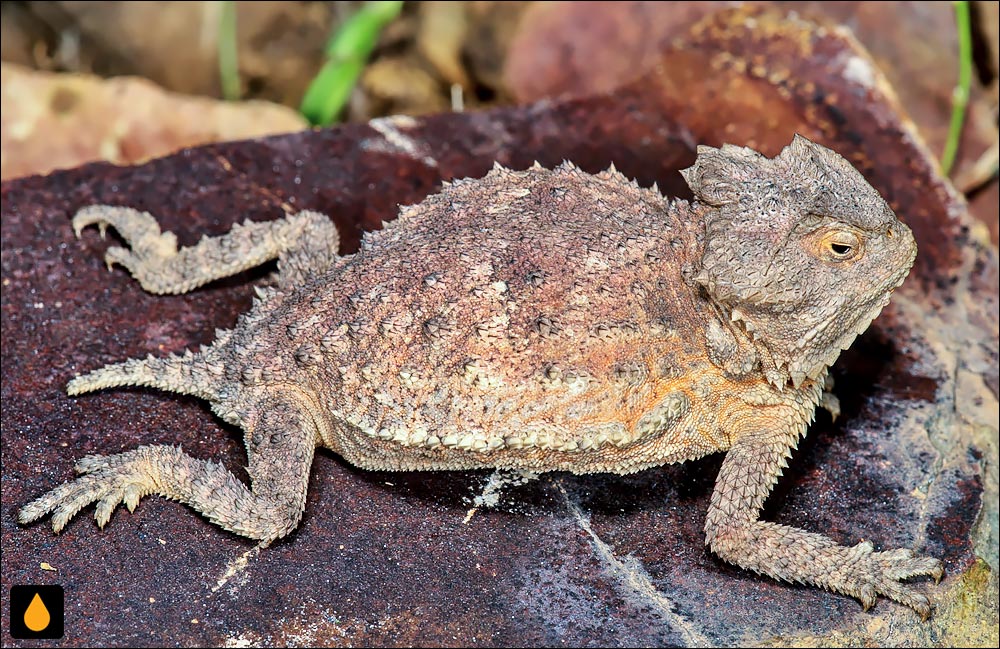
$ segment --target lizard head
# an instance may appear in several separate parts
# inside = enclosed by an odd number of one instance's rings
[[[700,145],[696,164],[682,172],[706,218],[703,254],[693,277],[735,325],[742,328],[757,345],[763,369],[769,381],[780,386],[789,382],[796,387],[807,379],[817,379],[888,304],[890,293],[903,282],[916,256],[916,245],[910,229],[898,220],[883,198],[847,160],[829,149],[796,135],[792,143],[772,160],[748,148],[726,145],[718,149]]]

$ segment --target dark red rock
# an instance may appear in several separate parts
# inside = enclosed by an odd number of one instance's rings
[[[881,643],[963,641],[952,626],[962,573],[973,563],[974,524],[994,484],[975,455],[994,451],[970,435],[968,423],[996,409],[997,341],[997,254],[969,234],[966,207],[934,173],[933,166],[878,85],[865,89],[845,82],[834,62],[857,54],[841,37],[783,21],[759,33],[721,19],[669,62],[692,70],[683,80],[655,75],[614,95],[476,113],[390,121],[198,148],[132,168],[101,164],[3,183],[2,190],[2,608],[4,646],[31,645],[8,636],[9,585],[58,582],[67,590],[65,646],[102,644],[569,645],[605,646],[760,643],[779,638],[846,634]],[[256,271],[176,297],[150,297],[119,268],[108,274],[101,258],[105,245],[92,230],[76,241],[68,222],[75,209],[93,202],[120,203],[151,211],[187,245],[204,233],[222,233],[238,220],[274,218],[284,210],[318,209],[336,220],[347,253],[357,247],[359,232],[394,216],[396,204],[418,201],[448,178],[483,175],[495,160],[518,168],[570,159],[592,172],[614,162],[621,171],[674,193],[685,193],[677,170],[692,162],[695,143],[750,142],[772,155],[798,131],[852,159],[912,227],[921,249],[916,268],[894,304],[839,362],[834,372],[845,413],[835,422],[821,414],[765,510],[768,518],[826,533],[847,544],[870,538],[881,548],[911,546],[945,560],[949,577],[932,591],[939,610],[926,626],[911,612],[883,599],[869,614],[850,598],[761,578],[724,563],[705,551],[701,528],[721,456],[624,477],[552,475],[503,491],[499,506],[465,518],[488,473],[377,473],[358,470],[326,451],[316,457],[304,521],[290,537],[259,553],[248,540],[221,531],[183,506],[151,496],[132,513],[119,509],[101,532],[87,509],[55,537],[46,523],[21,528],[15,521],[19,506],[70,476],[74,461],[88,452],[114,453],[145,443],[178,443],[196,457],[219,459],[242,475],[241,436],[194,399],[142,389],[118,389],[70,399],[63,388],[73,374],[129,357],[178,351],[213,339],[213,328],[230,326],[249,303]],[[892,618],[891,636],[867,637],[873,617]],[[760,63],[756,71],[732,62],[749,58]]]
[[[660,67],[668,74],[691,72],[685,68],[672,68],[662,60],[665,53],[685,47],[686,31],[699,32],[698,22],[733,3],[720,1],[674,2],[666,4],[641,0],[618,0],[611,2],[561,3],[533,3],[526,11],[511,44],[503,76],[510,91],[519,101],[536,101],[546,97],[579,96],[612,91]],[[947,3],[918,2],[800,1],[750,0],[743,2],[792,22],[803,19],[820,23],[825,29],[848,33],[862,44],[885,76],[933,154],[942,156],[950,130],[952,96],[959,79],[959,38],[954,7]],[[971,79],[965,124],[951,177],[964,192],[975,165],[997,139],[996,98],[974,72]],[[985,31],[979,44],[988,50],[996,40],[996,3],[974,3],[973,12],[981,15],[974,25]],[[978,215],[989,227],[996,222],[995,210]],[[766,34],[767,24],[756,30]],[[848,72],[865,74],[863,68]],[[711,103],[699,107],[710,109]]]

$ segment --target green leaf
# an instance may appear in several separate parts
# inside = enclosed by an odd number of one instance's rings
[[[403,5],[402,1],[378,1],[367,3],[356,13],[346,20],[328,41],[325,50],[328,60],[311,83],[304,96],[299,111],[314,125],[326,125],[333,122],[346,104],[367,60],[376,46],[381,30],[398,15]]]

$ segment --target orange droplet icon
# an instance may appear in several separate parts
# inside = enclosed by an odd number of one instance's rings
[[[49,611],[45,606],[39,594],[35,593],[34,597],[25,611],[24,616],[24,622],[27,628],[35,632],[39,632],[45,629],[49,625],[51,618]]]

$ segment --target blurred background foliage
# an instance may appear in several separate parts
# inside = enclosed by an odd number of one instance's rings
[[[127,164],[203,142],[261,136],[339,121],[361,121],[392,114],[416,115],[453,110],[472,110],[551,97],[612,91],[657,66],[657,54],[704,16],[736,2],[237,2],[225,0],[198,2],[2,2],[2,82],[0,142],[3,178],[71,166],[99,158]],[[933,154],[945,158],[952,179],[997,241],[998,2],[755,2],[744,4],[771,5],[853,33],[880,65]],[[968,39],[962,40],[962,10],[966,11]]]

